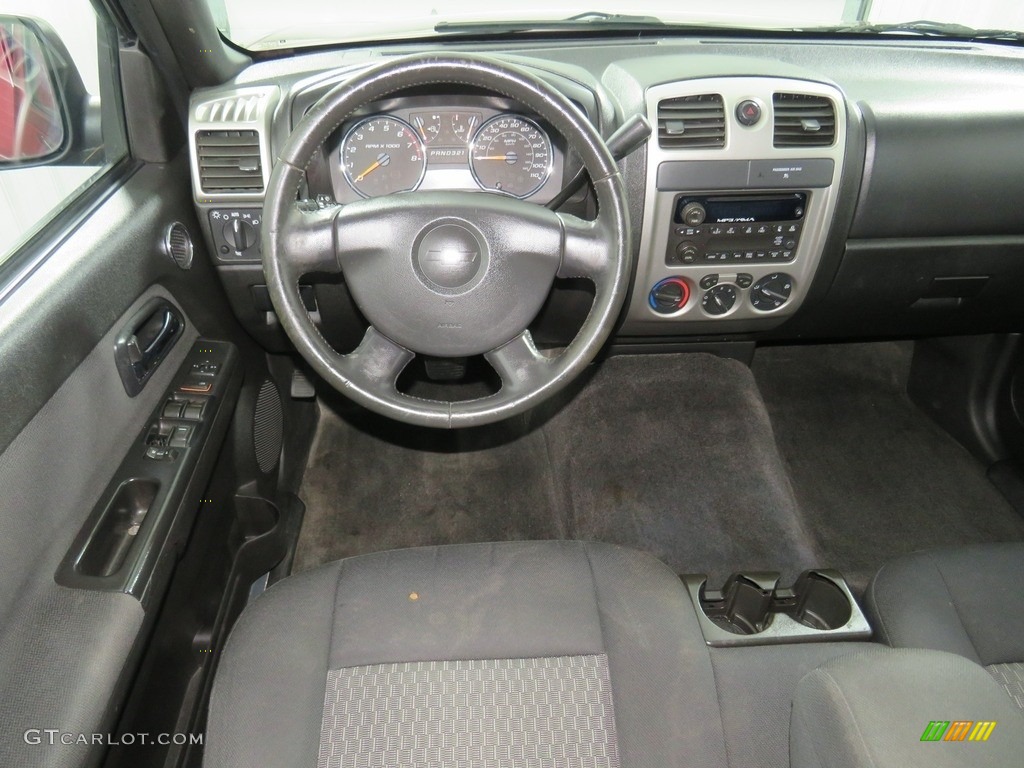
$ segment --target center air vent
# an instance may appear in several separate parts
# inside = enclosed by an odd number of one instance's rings
[[[721,148],[725,146],[725,114],[723,98],[718,94],[705,94],[662,100],[658,105],[658,134],[659,146],[666,149],[698,149]]]
[[[201,188],[206,193],[258,193],[264,190],[259,137],[256,130],[201,130],[196,133],[196,148]]]
[[[774,147],[781,148],[825,147],[834,144],[836,132],[836,118],[832,101],[826,97],[813,95],[789,93],[775,93],[773,97],[774,117]]]

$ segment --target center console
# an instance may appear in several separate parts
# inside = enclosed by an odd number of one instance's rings
[[[649,145],[644,215],[636,280],[622,333],[632,335],[754,331],[776,326],[800,307],[817,267],[834,212],[846,140],[844,99],[839,90],[827,84],[786,78],[725,77],[696,79],[653,86],[646,91],[647,116],[658,132]]]

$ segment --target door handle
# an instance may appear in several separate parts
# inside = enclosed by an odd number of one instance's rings
[[[167,300],[155,299],[146,304],[132,319],[120,335],[115,345],[115,361],[123,384],[128,395],[133,397],[140,392],[149,378],[182,334],[184,323],[178,311]]]
[[[173,339],[177,332],[177,319],[169,307],[163,307],[155,312],[127,341],[126,347],[129,360],[139,373],[148,368],[151,361],[160,355],[166,345]]]

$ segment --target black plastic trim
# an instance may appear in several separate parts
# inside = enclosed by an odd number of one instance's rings
[[[228,426],[242,381],[238,350],[231,343],[199,339],[195,343],[171,386],[124,459],[55,574],[56,583],[72,588],[120,591],[133,595],[146,605],[152,599],[163,595],[170,577],[177,550],[183,545],[192,524],[201,492],[206,486]],[[140,478],[156,485],[156,490],[124,557],[118,567],[98,572],[83,565],[90,561],[89,550],[106,545],[97,538],[109,531],[104,519],[111,513],[111,505],[125,484]],[[209,379],[212,389],[206,394],[186,395],[204,403],[202,419],[192,421],[164,417],[163,410],[169,398],[182,396],[180,387],[194,378],[192,366],[203,360],[212,360],[220,366],[217,374]],[[164,424],[190,429],[187,446],[154,446],[153,433],[155,426]],[[152,447],[164,447],[168,452],[165,458],[153,458],[148,454]]]

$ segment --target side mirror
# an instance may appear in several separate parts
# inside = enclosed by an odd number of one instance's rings
[[[62,40],[48,24],[35,18],[0,15],[0,168],[55,164],[63,161],[76,163],[68,154],[79,154],[92,142],[86,134],[87,115],[91,115],[91,99]]]

